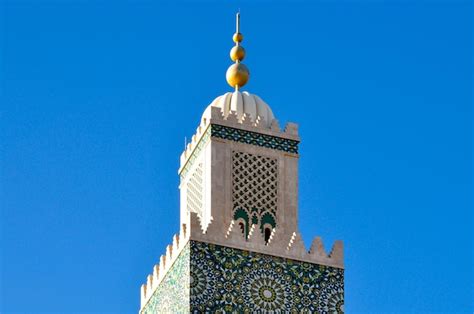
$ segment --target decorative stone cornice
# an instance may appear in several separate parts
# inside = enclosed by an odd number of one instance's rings
[[[248,236],[246,239],[237,223],[232,219],[228,225],[218,223],[211,221],[206,228],[202,227],[199,216],[195,213],[190,213],[190,239],[205,242],[256,252],[292,259],[344,269],[343,254],[343,243],[339,240],[335,242],[330,253],[326,253],[320,237],[316,237],[313,242],[309,251],[307,250],[299,232],[296,230],[291,234],[286,234],[280,233],[278,227],[274,228],[270,239],[266,244],[257,225],[252,225]]]

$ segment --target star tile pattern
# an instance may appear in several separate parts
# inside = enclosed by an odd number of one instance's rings
[[[202,242],[190,241],[168,273],[142,312],[143,313],[280,313],[344,313],[344,271],[340,269],[231,248]]]

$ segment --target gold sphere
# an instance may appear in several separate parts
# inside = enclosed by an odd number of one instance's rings
[[[235,33],[233,36],[233,40],[235,43],[242,42],[243,38],[243,35],[240,33]]]
[[[244,59],[245,55],[245,49],[241,46],[235,46],[231,49],[230,53],[230,57],[234,62],[238,60],[238,61],[242,61]]]
[[[247,82],[249,78],[249,71],[245,65],[241,63],[235,63],[229,67],[226,73],[226,79],[229,85],[234,88],[237,86],[240,87],[244,86]]]

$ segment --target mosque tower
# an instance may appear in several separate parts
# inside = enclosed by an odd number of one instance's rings
[[[236,18],[236,33],[232,36],[235,44],[230,53],[233,63],[226,72],[227,81],[234,90],[218,97],[205,109],[195,134],[180,157],[180,206],[181,228],[141,288],[141,313],[246,313],[304,312],[317,313],[342,313],[344,304],[344,270],[342,241],[336,241],[328,254],[319,236],[314,239],[308,252],[298,230],[298,147],[300,140],[297,124],[289,123],[281,129],[270,107],[260,97],[241,90],[249,78],[249,71],[242,61],[245,56],[240,29],[240,13]]]

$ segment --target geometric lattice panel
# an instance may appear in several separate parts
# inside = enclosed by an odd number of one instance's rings
[[[188,212],[193,212],[197,213],[202,218],[202,211],[203,189],[203,185],[202,174],[203,176],[202,164],[200,163],[196,168],[193,173],[187,185],[187,206]]]
[[[232,197],[234,212],[234,219],[242,219],[248,227],[249,224],[258,224],[263,229],[264,224],[269,224],[273,228],[276,224],[275,217],[276,219],[278,188],[278,159],[237,151],[232,151]]]

